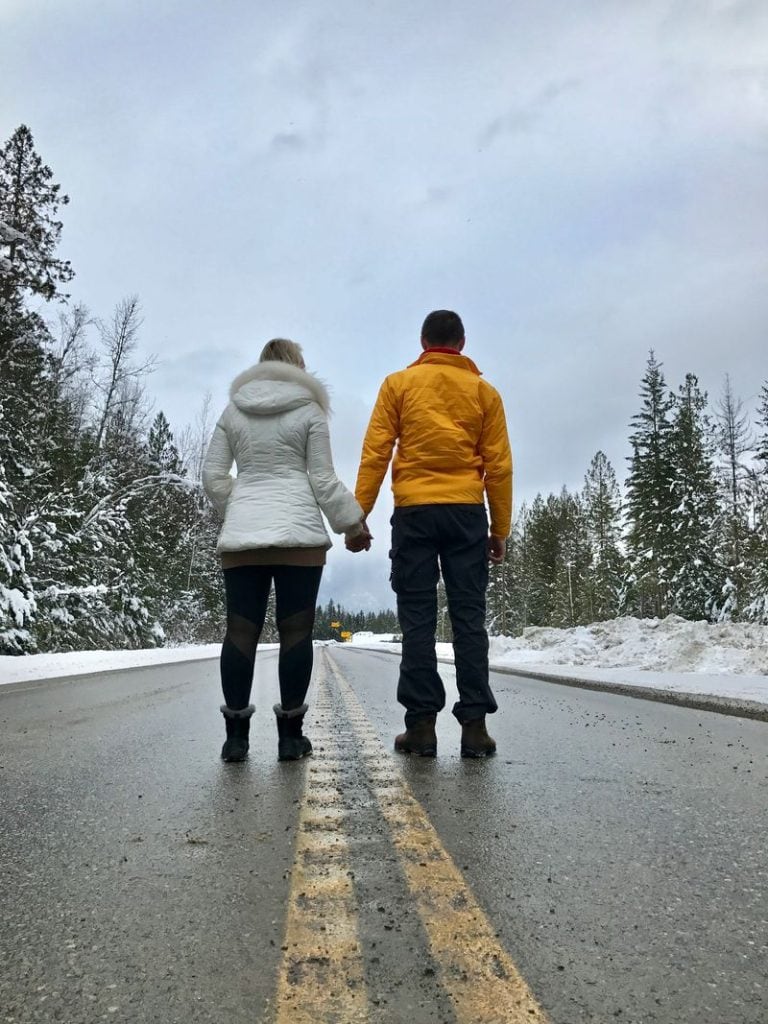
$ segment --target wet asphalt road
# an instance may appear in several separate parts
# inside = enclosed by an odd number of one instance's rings
[[[275,653],[266,651],[258,659],[251,760],[243,766],[221,764],[216,662],[204,662],[0,688],[0,1024],[127,1022],[272,1024],[299,816],[306,777],[322,767],[323,749],[302,764],[277,764],[271,706],[276,698]],[[767,724],[498,675],[493,679],[502,711],[491,720],[500,755],[483,763],[458,758],[458,727],[447,711],[440,718],[438,759],[393,759],[552,1024],[617,1021],[632,1024],[766,1024],[768,1013],[768,733]],[[340,783],[358,817],[349,844],[372,1021],[456,1024],[455,1010],[437,984],[424,933],[394,857],[386,824],[370,803],[351,740]],[[397,660],[389,655],[335,647],[328,652],[348,681],[387,748],[400,725],[400,710],[394,702]],[[345,700],[331,687],[329,720],[344,745],[350,733]]]

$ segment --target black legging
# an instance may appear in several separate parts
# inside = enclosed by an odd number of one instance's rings
[[[263,628],[272,580],[275,584],[276,606],[276,622],[279,634],[280,648],[278,668],[281,702],[284,709],[298,708],[303,704],[309,684],[313,664],[312,631],[322,570],[322,566],[248,565],[224,570],[227,611],[227,627],[220,660],[223,695],[227,706],[234,709],[244,708],[249,704],[257,645]]]

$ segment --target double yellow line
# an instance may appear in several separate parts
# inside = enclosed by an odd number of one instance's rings
[[[494,929],[369,721],[352,688],[334,662],[325,656],[317,667],[314,738],[320,756],[310,770],[301,811],[276,1003],[276,1024],[345,1024],[369,1020],[370,1008],[358,927],[359,913],[353,883],[345,824],[344,795],[339,780],[348,759],[332,710],[328,663],[353,731],[361,763],[360,770],[388,828],[412,899],[422,923],[437,970],[437,979],[453,1006],[456,1024],[546,1024],[547,1019],[508,953],[499,944]]]

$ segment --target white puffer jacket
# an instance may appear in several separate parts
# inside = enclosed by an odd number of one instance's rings
[[[230,387],[231,400],[217,424],[203,464],[203,486],[209,498],[225,518],[217,546],[218,553],[266,547],[331,547],[331,542],[321,515],[321,509],[337,534],[352,529],[363,519],[363,512],[353,495],[336,476],[332,460],[328,427],[329,396],[321,381],[313,375],[293,365],[275,360],[257,364],[237,377]],[[229,474],[234,460],[238,469],[236,479]]]

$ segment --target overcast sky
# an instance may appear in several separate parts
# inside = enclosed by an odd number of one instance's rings
[[[144,313],[142,348],[161,357],[148,391],[178,431],[191,420],[209,390],[218,415],[232,377],[255,361],[264,342],[277,334],[303,343],[308,365],[328,381],[334,397],[333,442],[339,474],[353,487],[361,439],[381,378],[416,358],[421,320],[433,308],[455,308],[464,318],[470,354],[504,398],[516,462],[516,500],[580,484],[593,453],[602,448],[624,479],[627,434],[649,348],[654,348],[672,386],[692,370],[714,398],[726,372],[748,406],[768,375],[768,8],[764,0],[422,0],[317,0],[313,4],[271,0],[0,0],[0,134],[5,140],[21,122],[30,126],[40,153],[70,198],[60,252],[77,270],[71,294],[102,316],[125,294],[139,293]],[[392,604],[387,581],[389,491],[383,491],[372,520],[376,550],[353,558],[336,545],[321,592],[351,606]]]

